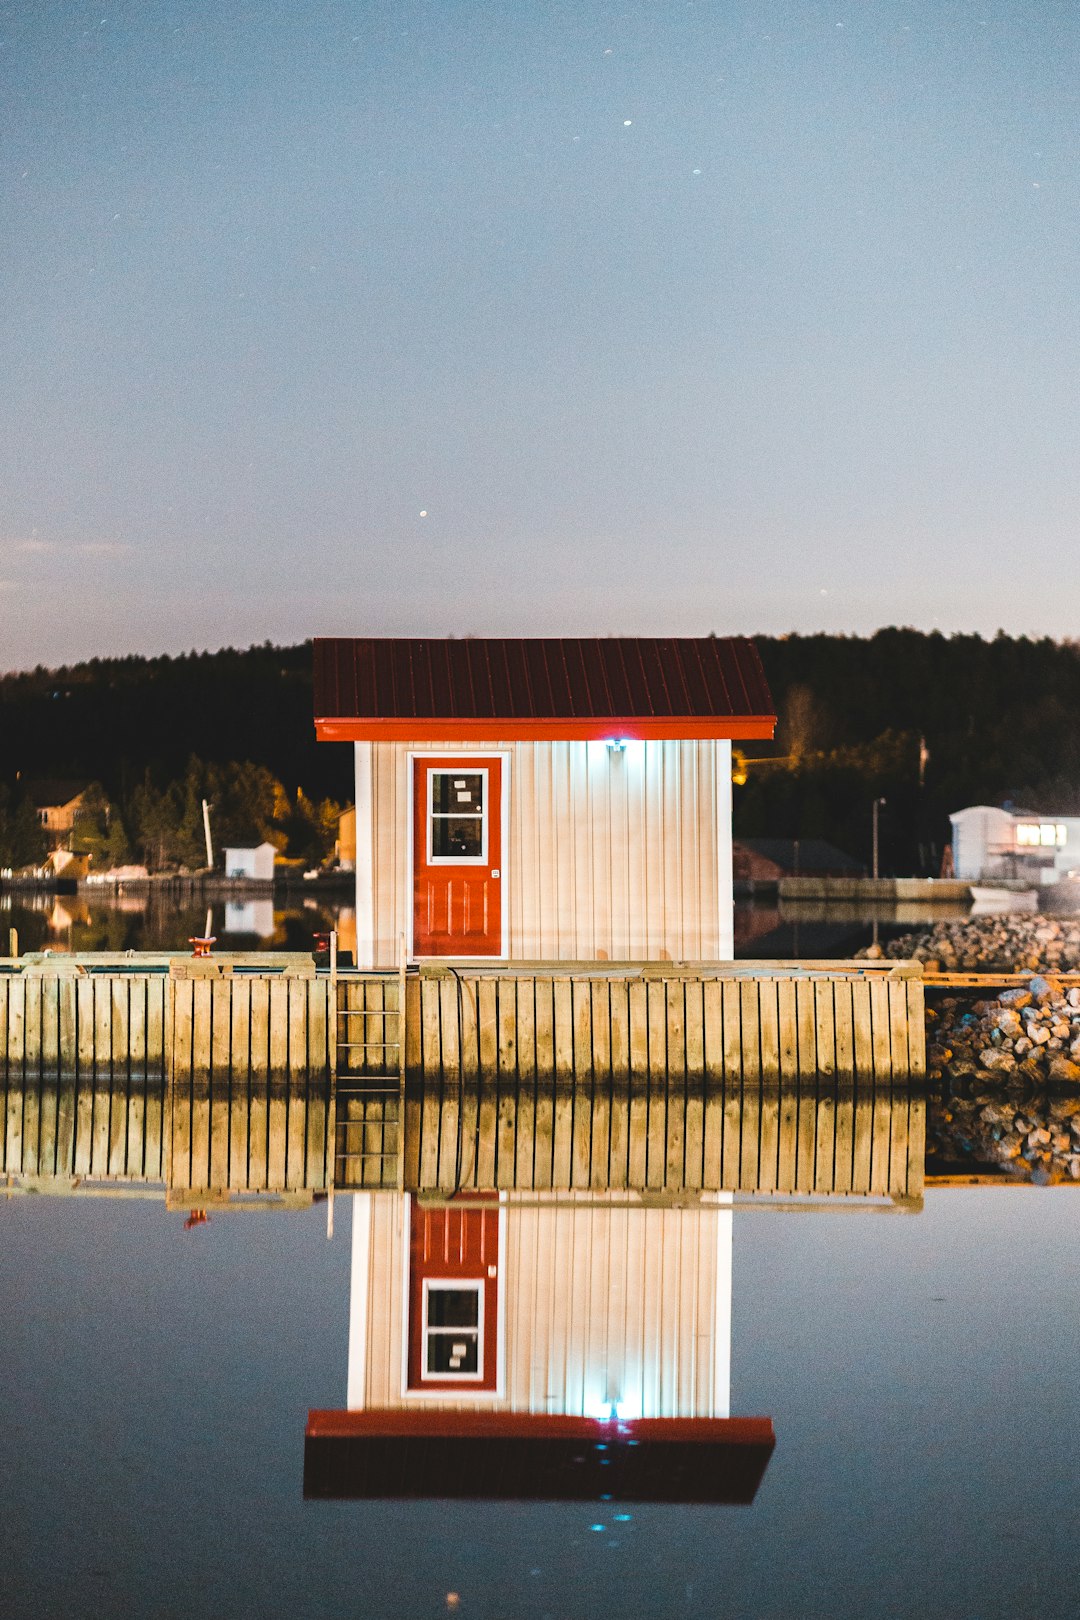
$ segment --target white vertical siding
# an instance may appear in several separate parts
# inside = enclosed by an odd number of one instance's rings
[[[730,743],[709,741],[629,742],[620,753],[601,743],[569,742],[505,743],[467,750],[472,756],[497,751],[505,754],[504,793],[509,795],[502,873],[508,901],[507,957],[520,960],[720,960],[732,957]],[[370,964],[386,967],[396,964],[398,936],[411,930],[409,744],[358,744],[358,934],[368,905],[372,923]],[[365,787],[371,806],[371,859],[361,860],[360,750],[365,750]],[[450,744],[425,747],[427,753],[463,753],[462,748]]]
[[[502,1397],[439,1394],[439,1406],[599,1416],[609,1403],[622,1402],[628,1417],[723,1417],[729,1415],[732,1208],[713,1205],[679,1209],[627,1207],[623,1198],[590,1196],[517,1204],[511,1199],[503,1205],[506,1238],[503,1288],[505,1384]],[[363,1225],[353,1227],[365,1256],[353,1263],[353,1288],[367,1287],[366,1309],[353,1300],[350,1320],[364,1343],[350,1341],[349,1406],[391,1407],[432,1404],[436,1397],[403,1395],[403,1346],[407,1200],[396,1193],[369,1193]]]

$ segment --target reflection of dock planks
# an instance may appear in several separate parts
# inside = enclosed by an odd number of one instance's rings
[[[925,1074],[922,985],[917,973],[862,964],[570,965],[424,967],[418,973],[315,975],[311,959],[213,959],[204,965],[188,959],[10,962],[0,974],[0,1074],[3,1108],[0,1168],[11,1176],[156,1181],[189,1198],[265,1193],[307,1196],[330,1188],[397,1187],[444,1193],[458,1189],[622,1189],[666,1195],[719,1190],[916,1196],[921,1186],[922,1116],[908,1089]]]
[[[619,1187],[664,1193],[707,1190],[849,1193],[907,1198],[921,1193],[924,1111],[912,1122],[909,1088],[925,1074],[921,980],[819,966],[810,974],[772,964],[770,972],[647,971],[511,970],[425,968],[408,979],[403,1186],[423,1190]],[[384,1185],[366,1165],[355,1185]]]

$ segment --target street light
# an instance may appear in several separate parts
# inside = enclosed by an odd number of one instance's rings
[[[879,876],[879,809],[886,804],[886,798],[878,797],[873,800],[872,809],[872,876],[876,881]]]

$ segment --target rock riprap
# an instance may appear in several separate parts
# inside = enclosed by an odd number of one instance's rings
[[[981,1084],[1014,1082],[1031,1088],[1080,1087],[1080,988],[1065,989],[1056,980],[1039,975],[1032,978],[1026,987],[1006,989],[993,999],[975,1000],[951,995],[927,1006],[927,1080],[961,1082],[976,1077]]]
[[[1080,1181],[1080,1094],[1018,1096],[1014,1090],[997,1094],[975,1086],[965,1094],[930,1097],[927,1116],[927,1154],[930,1167],[970,1173],[990,1172],[1017,1180],[1046,1184],[1063,1181]]]
[[[920,960],[928,970],[950,971],[1028,971],[1049,973],[1080,971],[1080,917],[1059,919],[1035,915],[996,915],[938,923],[924,931],[904,935],[887,943],[883,951],[865,950],[860,955],[880,954],[891,958]]]

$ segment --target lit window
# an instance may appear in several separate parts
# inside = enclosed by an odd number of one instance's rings
[[[483,1295],[481,1282],[455,1279],[425,1279],[423,1336],[425,1344],[422,1379],[479,1380],[483,1379]]]
[[[1026,848],[1051,848],[1064,846],[1067,840],[1067,826],[1059,823],[1018,823],[1015,830],[1017,847]]]

